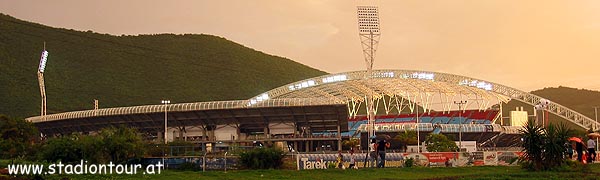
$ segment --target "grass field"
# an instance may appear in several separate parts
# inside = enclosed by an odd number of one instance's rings
[[[519,167],[489,166],[450,168],[427,168],[425,167],[403,168],[370,169],[350,170],[331,169],[327,170],[307,170],[303,171],[287,170],[242,170],[223,172],[225,171],[210,171],[206,172],[192,171],[166,171],[156,175],[68,175],[60,175],[44,176],[43,179],[210,179],[220,180],[227,179],[235,180],[240,179],[316,179],[344,180],[355,179],[600,179],[600,164],[590,165],[591,172],[530,172],[523,170]]]

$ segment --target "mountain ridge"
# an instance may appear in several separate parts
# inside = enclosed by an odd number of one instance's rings
[[[93,99],[99,99],[100,108],[149,104],[159,104],[161,99],[170,99],[173,103],[206,101],[246,99],[263,92],[299,80],[327,74],[327,73],[278,56],[269,55],[217,36],[202,34],[187,34],[129,35],[117,36],[49,27],[39,24],[22,21],[0,13],[0,44],[0,83],[7,86],[0,86],[0,99],[6,100],[0,105],[0,113],[19,118],[38,115],[40,110],[40,94],[36,74],[44,41],[49,54],[45,74],[48,114],[78,110],[93,109]]]

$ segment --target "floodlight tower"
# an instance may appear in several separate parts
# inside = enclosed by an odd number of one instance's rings
[[[380,31],[378,11],[378,6],[357,6],[359,36],[360,38],[366,65],[367,69],[366,79],[369,83],[372,75],[372,70],[375,57],[376,50],[379,42],[380,35]],[[366,99],[367,112],[368,120],[368,125],[367,129],[369,138],[374,137],[375,135],[375,130],[374,126],[375,122],[374,101],[374,97],[372,93]]]
[[[44,72],[47,61],[48,53],[45,48],[45,41],[44,43],[44,49],[42,52],[39,66],[37,74],[38,75],[38,79],[40,90],[42,102],[41,100],[41,115],[45,121],[47,113],[46,104],[46,96],[44,78]]]

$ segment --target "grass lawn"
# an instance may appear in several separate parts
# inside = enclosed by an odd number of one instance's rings
[[[424,167],[404,168],[371,169],[349,170],[341,170],[337,169],[321,170],[306,170],[302,171],[288,170],[241,170],[224,172],[220,171],[199,172],[195,171],[165,171],[158,175],[67,175],[59,175],[45,176],[44,179],[61,179],[65,178],[70,179],[213,179],[217,180],[230,179],[234,180],[243,179],[325,179],[333,180],[366,179],[600,179],[600,164],[594,164],[590,166],[592,171],[587,173],[579,172],[530,172],[522,170],[520,167],[488,166],[471,167],[449,168],[428,168]]]

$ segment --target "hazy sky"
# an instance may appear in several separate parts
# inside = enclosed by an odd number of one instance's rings
[[[375,62],[374,69],[405,69],[444,72],[478,78],[528,91],[546,87],[562,85],[580,88],[600,90],[600,1],[590,0],[561,1],[541,0],[389,0],[385,1],[323,0],[192,0],[163,1],[145,0],[112,0],[92,1],[70,0],[37,1],[29,0],[0,0],[0,12],[22,19],[51,26],[113,34],[200,33],[217,35],[267,53],[285,57],[318,69],[333,73],[366,69],[357,30],[356,6],[374,3],[379,6],[382,35]]]

